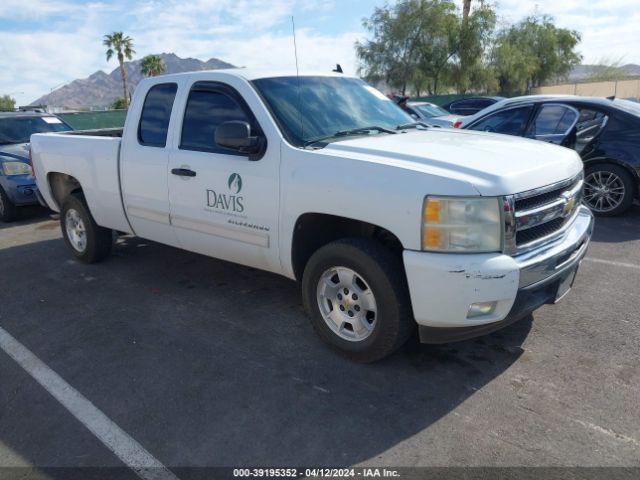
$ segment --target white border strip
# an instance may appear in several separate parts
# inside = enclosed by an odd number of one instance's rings
[[[112,452],[140,477],[145,480],[179,480],[176,476],[79,392],[66,382],[56,373],[0,326],[0,348],[12,358],[106,446]]]

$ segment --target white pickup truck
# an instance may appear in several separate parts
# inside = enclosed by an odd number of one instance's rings
[[[42,201],[59,213],[63,236],[72,253],[83,262],[96,262],[110,254],[114,232],[134,235],[198,253],[274,272],[301,282],[304,305],[320,338],[355,361],[368,362],[385,357],[402,345],[417,327],[423,343],[456,341],[494,331],[567,294],[587,249],[593,227],[593,215],[581,204],[583,165],[575,151],[535,141],[478,132],[424,128],[379,92],[359,79],[341,75],[260,74],[239,69],[160,76],[142,81],[137,88],[122,131],[32,135],[32,160]]]

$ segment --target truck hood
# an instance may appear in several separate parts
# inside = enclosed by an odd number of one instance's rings
[[[22,143],[20,144],[12,144],[0,145],[0,162],[7,161],[17,161],[28,162],[28,155],[29,143]]]
[[[393,135],[389,134],[361,137],[331,143],[325,147],[324,153],[337,155],[370,162],[380,163],[462,181],[469,183],[483,196],[494,196],[518,193],[555,183],[577,175],[584,167],[576,151],[542,142],[504,135],[448,129],[430,129],[420,131],[414,130]]]

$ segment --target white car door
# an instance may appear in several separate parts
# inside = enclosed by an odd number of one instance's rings
[[[133,230],[137,236],[174,246],[178,245],[174,229],[170,221],[169,200],[167,183],[168,179],[169,147],[171,140],[171,123],[176,120],[171,116],[178,86],[176,82],[158,83],[151,87],[143,99],[136,98],[136,103],[130,107],[132,112],[141,111],[139,125],[127,125],[122,143],[120,171],[123,201],[127,216]],[[135,114],[130,119],[139,118]]]
[[[182,247],[191,251],[271,271],[280,271],[277,241],[280,149],[278,144],[267,146],[260,158],[251,158],[247,155],[217,145],[214,139],[215,129],[226,121],[246,121],[251,127],[252,134],[266,140],[262,129],[241,95],[231,86],[223,83],[201,81],[192,85],[185,103],[182,126],[176,132],[175,146],[170,153],[168,182],[171,220]]]

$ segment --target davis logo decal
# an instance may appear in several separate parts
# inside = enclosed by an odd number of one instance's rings
[[[244,212],[244,197],[239,195],[243,186],[241,177],[238,173],[234,173],[229,176],[227,184],[230,193],[218,193],[212,189],[207,189],[207,207],[227,212],[240,213]]]
[[[235,190],[234,194],[239,194],[242,188],[242,179],[240,175],[236,173],[232,173],[234,174],[231,174],[228,180],[228,186],[231,191]]]

